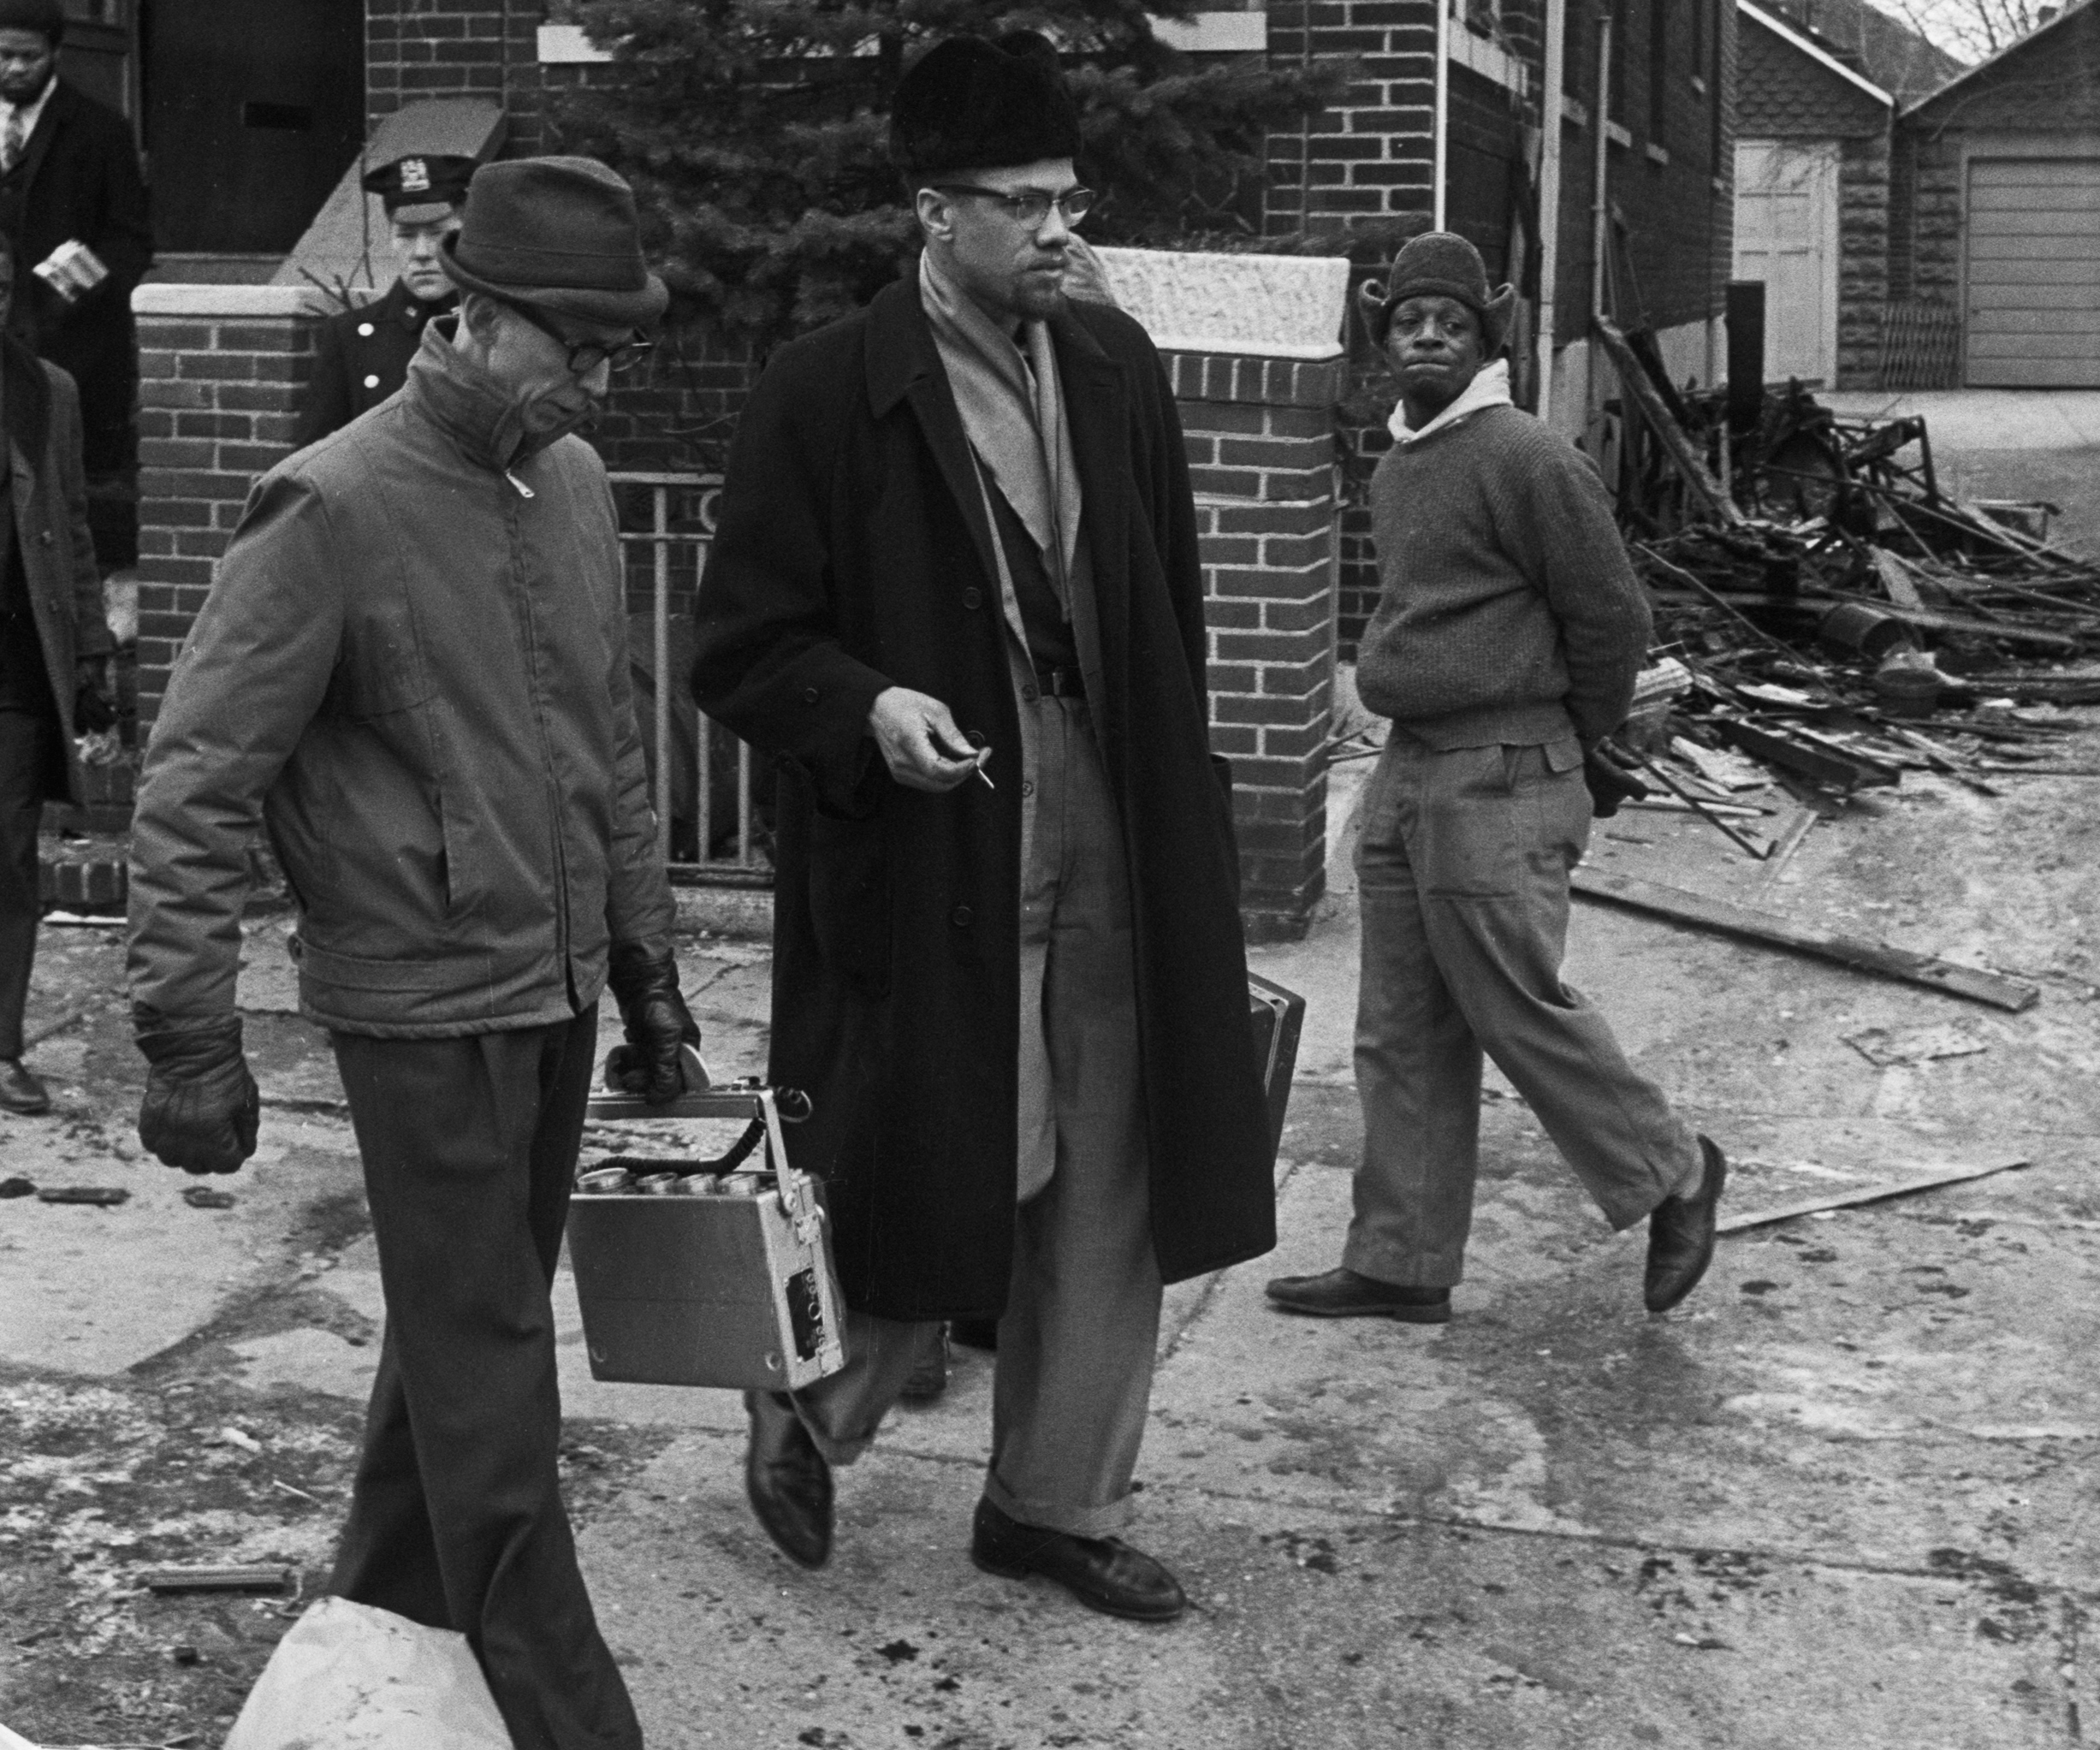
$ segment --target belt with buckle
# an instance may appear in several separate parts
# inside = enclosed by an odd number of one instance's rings
[[[1083,682],[1081,670],[1076,666],[1035,669],[1036,684],[1041,695],[1050,697],[1083,697]]]

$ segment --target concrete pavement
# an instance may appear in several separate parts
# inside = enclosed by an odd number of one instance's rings
[[[842,1478],[839,1556],[811,1576],[775,1556],[741,1501],[741,1415],[732,1396],[590,1382],[566,1276],[560,1296],[571,1487],[594,1592],[655,1746],[1433,1746],[2025,1747],[2073,1743],[2097,1698],[2085,1622],[2097,1593],[2089,1465],[2100,1431],[2092,1281],[2100,1264],[2093,992],[2100,924],[2085,792],[2074,780],[2020,780],[1996,803],[1915,777],[1814,834],[1765,904],[2041,977],[2045,1000],[2018,1017],[1587,908],[1576,915],[1572,975],[1611,1010],[1630,1048],[1735,1155],[1737,1207],[1935,1163],[2020,1153],[2034,1166],[1978,1184],[1731,1238],[1706,1287],[1667,1320],[1639,1311],[1640,1235],[1606,1234],[1518,1101],[1491,1086],[1474,1267],[1447,1329],[1291,1321],[1262,1303],[1264,1277],[1332,1261],[1359,1131],[1346,1077],[1354,925],[1345,890],[1308,941],[1255,956],[1314,1003],[1278,1186],[1282,1246],[1272,1260],[1173,1290],[1134,1539],[1171,1559],[1198,1601],[1188,1622],[1160,1630],[1093,1618],[1054,1592],[976,1575],[964,1547],[984,1448],[990,1364],[965,1350],[946,1397],[897,1416],[874,1456]],[[137,1077],[122,1035],[118,946],[104,932],[49,933],[36,1012],[90,1011],[33,1054],[60,1083],[62,1116],[0,1126],[8,1172],[132,1189],[117,1210],[0,1204],[0,1721],[42,1742],[213,1740],[285,1620],[267,1605],[145,1599],[129,1584],[142,1562],[282,1559],[323,1574],[383,1311],[328,1058],[286,1006],[278,924],[257,928],[243,997],[269,1106],[262,1151],[228,1212],[194,1211],[126,1135]],[[1695,823],[1630,811],[1599,827],[1599,862],[1741,898],[1765,875]],[[689,941],[686,979],[723,1072],[762,1061],[766,958],[756,944]],[[1958,1028],[1972,1054],[1878,1067],[1847,1035]]]

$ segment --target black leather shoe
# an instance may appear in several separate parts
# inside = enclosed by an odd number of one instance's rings
[[[51,1100],[44,1084],[17,1059],[0,1060],[0,1108],[21,1115],[37,1115],[49,1111]]]
[[[1651,1212],[1644,1289],[1644,1302],[1650,1314],[1664,1313],[1681,1302],[1700,1282],[1711,1261],[1716,1245],[1717,1208],[1726,1178],[1726,1163],[1722,1150],[1703,1134],[1698,1138],[1705,1165],[1700,1189],[1692,1196],[1668,1196]]]
[[[1269,1281],[1265,1290],[1270,1299],[1285,1310],[1321,1317],[1385,1316],[1405,1322],[1428,1324],[1449,1323],[1450,1317],[1450,1290],[1389,1284],[1361,1275],[1344,1267],[1318,1275],[1277,1278]]]
[[[988,1500],[981,1499],[976,1510],[970,1554],[974,1564],[984,1572],[1013,1580],[1036,1574],[1061,1585],[1083,1604],[1101,1613],[1137,1621],[1164,1622],[1181,1616],[1188,1602],[1180,1585],[1160,1563],[1113,1538],[1093,1539],[1020,1523]]]
[[[822,1568],[830,1555],[833,1528],[833,1488],[829,1466],[815,1444],[786,1394],[748,1391],[744,1402],[751,1421],[745,1468],[748,1498],[758,1520],[783,1553],[805,1568]]]

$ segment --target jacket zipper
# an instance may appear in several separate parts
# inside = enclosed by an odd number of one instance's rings
[[[523,499],[531,500],[536,497],[535,492],[523,482],[509,469],[505,469],[504,477]]]

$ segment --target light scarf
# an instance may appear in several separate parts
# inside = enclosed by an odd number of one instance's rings
[[[1068,619],[1083,506],[1080,483],[1049,330],[1040,320],[1022,323],[1019,346],[957,285],[928,247],[921,255],[920,287],[922,304],[969,442],[1035,543]]]
[[[1498,359],[1483,366],[1461,395],[1418,430],[1408,427],[1404,400],[1397,403],[1389,418],[1388,428],[1397,443],[1403,446],[1417,442],[1478,412],[1492,406],[1512,405],[1508,360]]]

